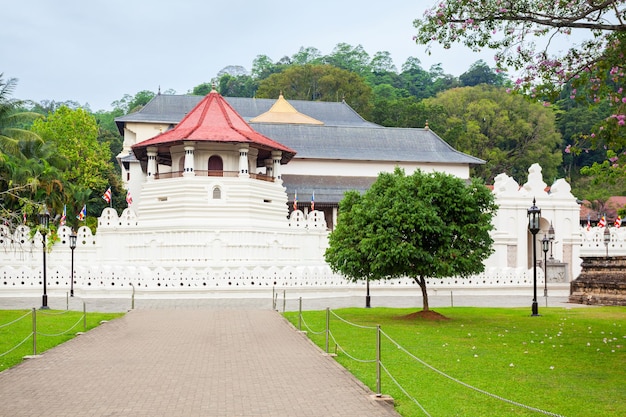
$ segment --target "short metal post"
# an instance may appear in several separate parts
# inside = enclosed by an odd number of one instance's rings
[[[286,307],[286,290],[283,290],[283,314],[285,313]]]
[[[275,292],[275,288],[273,285],[272,290],[272,309],[275,310],[276,308],[276,303]]]
[[[135,288],[133,284],[131,283],[128,284],[132,287],[131,304],[131,309],[134,310],[135,306]]]
[[[84,301],[83,304],[83,324],[84,332],[88,331],[87,330],[87,320],[86,309],[86,305]]]
[[[327,306],[326,311],[326,335],[325,346],[325,350],[328,355],[329,352],[329,335],[330,315],[330,310]]]
[[[298,328],[300,332],[302,329],[302,297],[299,297],[299,305],[298,324]]]
[[[377,336],[376,341],[377,345],[376,348],[376,354],[377,370],[376,368],[377,376],[377,385],[376,390],[377,388],[376,397],[382,397],[381,388],[381,339],[380,334],[381,336],[381,330],[380,325],[377,325]]]
[[[450,297],[451,303],[451,307],[454,307],[453,298],[453,291],[450,291]]]
[[[32,307],[32,324],[33,344],[33,355],[37,354],[36,329],[36,309]]]

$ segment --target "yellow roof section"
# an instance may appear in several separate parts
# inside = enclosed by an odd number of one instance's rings
[[[276,101],[268,111],[256,117],[249,120],[250,122],[261,123],[273,123],[296,124],[323,125],[325,123],[299,112],[285,99],[281,93]]]

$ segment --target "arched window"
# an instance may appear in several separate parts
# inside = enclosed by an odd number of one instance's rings
[[[211,176],[223,176],[223,162],[221,157],[216,155],[214,155],[209,158],[208,163],[208,175]]]
[[[219,186],[217,186],[213,188],[213,199],[221,199],[221,190]]]

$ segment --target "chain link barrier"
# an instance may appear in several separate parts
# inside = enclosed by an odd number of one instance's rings
[[[447,374],[422,360],[407,350],[382,330],[380,326],[376,327],[361,325],[351,322],[343,318],[330,309],[327,309],[327,328],[319,332],[312,331],[310,327],[305,321],[300,307],[298,317],[311,334],[318,335],[327,334],[327,346],[329,336],[338,350],[351,360],[361,363],[376,363],[385,373],[405,396],[416,404],[426,416],[431,417],[427,410],[420,404],[418,400],[411,396],[403,386],[398,382],[384,365],[380,357],[380,352],[377,352],[377,359],[367,360],[357,358],[348,353],[345,348],[338,343],[334,335],[330,330],[330,325],[328,320],[329,314],[346,324],[364,330],[377,330],[378,334],[384,336],[400,350],[419,363],[436,373],[462,386],[503,402],[535,412],[554,417],[564,417],[564,416],[514,401],[473,386]],[[377,395],[380,395],[380,385],[378,385],[378,391]],[[378,384],[380,384],[380,377],[378,377]],[[328,345],[325,350],[328,354]]]

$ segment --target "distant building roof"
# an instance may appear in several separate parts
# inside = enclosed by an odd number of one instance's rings
[[[288,102],[296,111],[323,123],[323,125],[316,125],[297,123],[256,123],[250,121],[267,112],[281,100],[232,97],[224,98],[243,119],[248,121],[255,130],[298,152],[297,158],[349,160],[412,162],[464,164],[484,164],[483,160],[455,150],[428,128],[388,128],[366,121],[344,102],[328,102],[293,100]],[[139,111],[115,119],[121,133],[125,122],[165,123],[173,126],[179,123],[195,105],[204,98],[199,96],[171,95],[158,94]]]
[[[123,134],[123,127],[125,122],[142,122],[175,124],[182,120],[189,111],[202,100],[203,96],[179,95],[166,95],[160,94],[155,97],[140,110],[115,119],[120,133]],[[296,100],[289,100],[290,104],[299,112],[323,123],[328,126],[359,126],[382,127],[364,119],[344,102],[327,102]],[[278,100],[272,99],[267,99],[232,97],[223,97],[232,106],[243,119],[247,121],[269,111]]]

